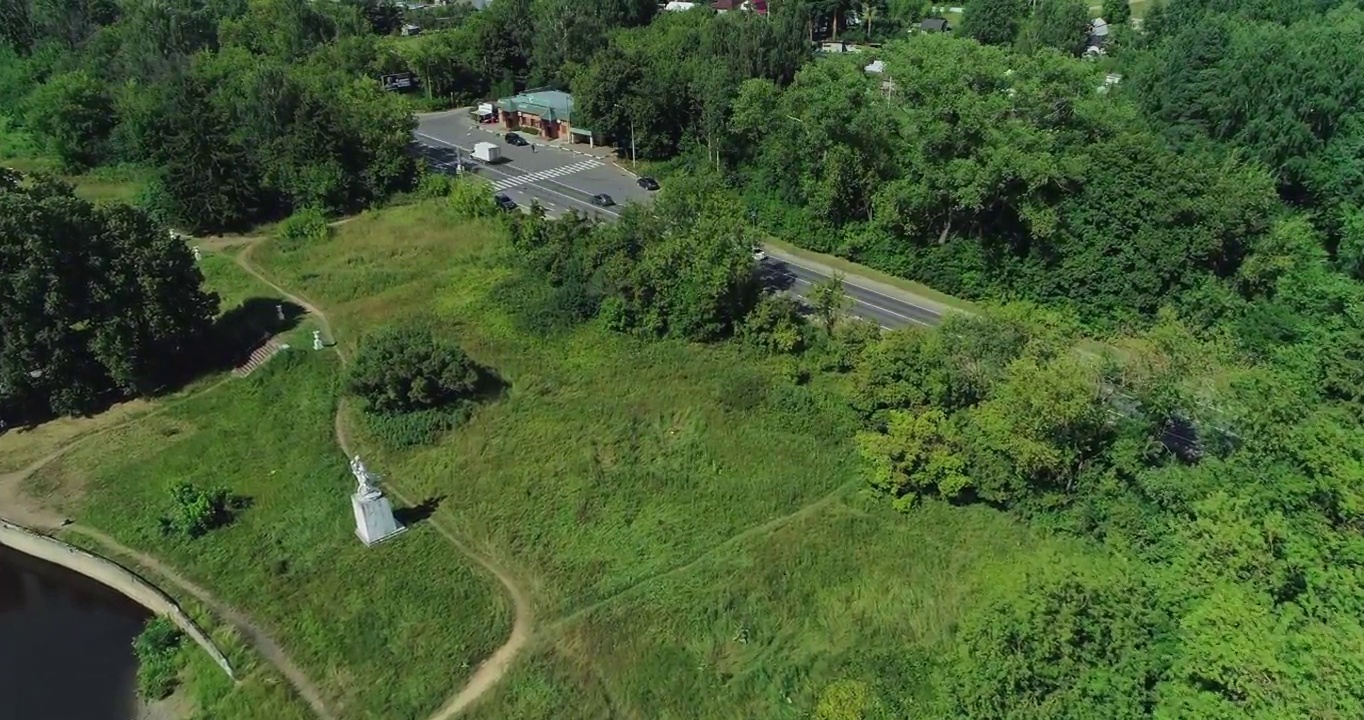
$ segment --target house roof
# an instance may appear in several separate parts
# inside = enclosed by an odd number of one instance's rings
[[[937,31],[944,31],[949,30],[950,26],[947,20],[942,18],[927,18],[922,21],[921,26],[922,30]]]
[[[718,11],[727,11],[736,9],[742,5],[742,0],[717,0],[711,3],[712,8]]]
[[[554,121],[570,122],[574,102],[571,94],[557,90],[536,90],[521,93],[511,97],[498,100],[496,104],[500,110],[526,113]]]

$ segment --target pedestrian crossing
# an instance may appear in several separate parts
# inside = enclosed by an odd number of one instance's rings
[[[499,191],[537,181],[561,177],[594,168],[604,166],[600,160],[586,160],[557,168],[504,178],[493,182],[494,189]]]

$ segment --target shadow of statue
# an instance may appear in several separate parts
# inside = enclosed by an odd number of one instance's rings
[[[414,506],[405,508],[398,508],[394,510],[394,517],[401,525],[409,527],[424,521],[431,517],[447,496],[441,495],[428,498]]]

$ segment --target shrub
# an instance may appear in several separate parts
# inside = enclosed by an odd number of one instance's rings
[[[560,286],[553,286],[538,273],[523,272],[513,279],[501,284],[494,290],[493,299],[498,306],[506,309],[521,328],[533,334],[543,336],[572,328],[596,316],[601,303],[600,297],[584,284],[576,281],[570,281]]]
[[[478,369],[459,346],[452,342],[436,338],[427,325],[405,324],[383,329],[366,337],[362,342],[350,372],[348,383],[350,391],[362,398],[370,412],[387,413],[405,413],[445,406],[470,397],[476,389],[480,376]]]
[[[429,170],[422,166],[415,191],[419,197],[429,199],[444,198],[452,194],[456,179],[445,174]]]
[[[170,620],[162,616],[156,616],[148,621],[143,630],[133,641],[133,649],[138,662],[137,679],[139,696],[149,701],[161,699],[169,695],[175,686],[179,669],[178,652],[184,636]]]
[[[231,521],[233,515],[232,498],[228,490],[221,488],[205,490],[183,481],[172,488],[172,499],[173,505],[170,515],[161,519],[163,532],[191,538],[197,538],[218,527],[224,526]]]
[[[324,212],[316,207],[307,207],[297,211],[281,222],[277,230],[277,238],[283,243],[290,246],[299,246],[309,243],[323,241],[329,238],[333,232]]]
[[[774,353],[798,353],[806,347],[805,324],[800,315],[797,303],[789,296],[772,293],[763,295],[741,324],[738,335],[746,342]]]
[[[494,201],[491,186],[483,181],[471,179],[457,179],[451,182],[447,195],[451,209],[456,216],[462,219],[469,219],[495,217],[501,212]]]

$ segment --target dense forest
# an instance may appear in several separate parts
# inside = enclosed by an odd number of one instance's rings
[[[539,84],[570,88],[593,127],[627,137],[666,180],[657,205],[607,225],[533,215],[507,221],[519,275],[504,299],[531,331],[552,332],[590,319],[638,336],[736,342],[789,358],[800,382],[822,373],[847,392],[871,490],[900,510],[931,502],[986,504],[1104,549],[1112,562],[1025,568],[958,631],[955,653],[932,666],[934,698],[899,698],[883,687],[878,706],[846,717],[1079,718],[1364,718],[1364,424],[1364,53],[1364,9],[1335,2],[1170,0],[1136,22],[1125,3],[1104,2],[1111,29],[1105,55],[1084,57],[1091,11],[1073,0],[970,0],[955,35],[915,32],[930,8],[914,2],[772,1],[770,13],[657,12],[652,1],[495,0],[486,11],[439,7],[405,15],[431,31],[398,41],[399,13],[390,2],[3,0],[5,46],[0,48],[0,130],[25,136],[72,171],[101,164],[136,163],[156,174],[138,212],[82,206],[59,184],[7,176],[0,219],[52,254],[64,247],[21,219],[67,214],[71,233],[102,237],[98,253],[161,258],[187,277],[192,269],[149,218],[191,229],[225,229],[282,217],[299,208],[352,211],[409,189],[447,197],[472,216],[497,213],[486,193],[423,176],[406,152],[414,108],[449,106]],[[886,332],[840,316],[836,287],[815,297],[815,324],[788,298],[763,293],[752,275],[750,248],[768,233],[990,304],[990,313],[951,317],[941,329]],[[85,314],[62,326],[99,390],[139,391],[156,370],[122,360],[125,336],[159,352],[201,328],[205,316],[146,313],[145,328],[77,294]],[[20,388],[45,335],[12,344],[27,315],[7,313],[3,379]],[[377,76],[406,68],[422,76],[422,93],[405,97],[381,92]],[[812,37],[878,42],[861,53],[817,56]],[[206,301],[191,276],[168,304],[197,309]],[[44,385],[40,401],[60,413],[85,406]],[[131,294],[141,264],[107,283]],[[100,262],[71,264],[104,283]],[[6,261],[14,277],[49,277]]]

